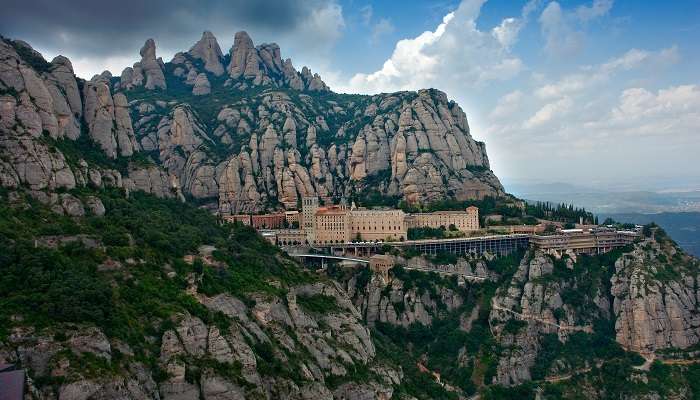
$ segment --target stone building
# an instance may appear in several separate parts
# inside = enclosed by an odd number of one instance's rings
[[[304,197],[302,200],[302,214],[300,223],[301,227],[304,232],[308,243],[315,243],[316,240],[315,235],[315,218],[316,212],[319,207],[319,201],[317,197]]]
[[[285,227],[286,217],[284,213],[273,213],[275,214],[270,214],[252,215],[251,220],[252,226],[256,229],[280,229]]]
[[[428,213],[417,213],[411,214],[406,217],[406,222],[407,228],[418,228],[423,227],[438,228],[443,227],[447,230],[453,224],[457,230],[464,232],[474,231],[479,229],[479,212],[478,208],[474,206],[470,206],[464,211],[439,211]]]
[[[301,228],[301,219],[299,211],[293,210],[289,211],[285,211],[285,217],[287,224],[288,227],[292,227],[296,225],[297,227]]]
[[[332,205],[334,206],[320,207],[316,210],[314,226],[315,230],[314,235],[314,241],[309,243],[323,244],[342,243],[350,242],[350,229],[349,212],[345,206]]]
[[[598,228],[590,230],[574,229],[560,230],[557,234],[549,235],[532,235],[530,242],[533,246],[548,252],[553,253],[573,252],[575,254],[600,254],[605,253],[613,249],[633,243],[640,235],[635,231],[618,231],[613,229]]]
[[[394,257],[390,255],[386,255],[378,254],[370,257],[369,264],[371,271],[380,275],[386,280],[388,280],[388,271],[395,266],[395,261]]]
[[[299,229],[284,229],[276,231],[276,235],[277,245],[282,246],[297,246],[304,245],[306,241],[306,236],[303,230]]]
[[[350,215],[350,236],[351,240],[371,241],[399,240],[403,240],[407,238],[407,233],[405,217],[405,213],[401,210],[389,209],[391,210],[385,210],[351,209],[349,213]]]

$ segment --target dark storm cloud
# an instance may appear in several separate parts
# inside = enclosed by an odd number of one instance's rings
[[[200,36],[203,30],[210,30],[217,34],[220,42],[230,43],[234,32],[241,30],[282,35],[298,28],[304,21],[306,16],[323,1],[283,0],[248,1],[244,0],[208,0],[204,1],[178,0],[123,0],[119,1],[71,0],[3,0],[0,6],[0,32],[3,36],[25,40],[35,47],[82,56],[94,57],[137,52],[147,37],[155,37],[160,49],[185,50]],[[221,35],[231,35],[230,39]]]

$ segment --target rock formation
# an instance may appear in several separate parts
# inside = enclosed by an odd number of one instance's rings
[[[112,98],[108,84],[102,82],[86,82],[83,93],[85,101],[84,116],[92,139],[101,147],[108,157],[115,158],[120,155],[127,157],[132,155],[138,148],[130,118],[126,96],[121,93],[117,93]]]
[[[209,94],[211,91],[211,86],[209,81],[205,73],[199,73],[195,79],[192,91],[192,94],[196,96]]]
[[[205,70],[212,73],[217,76],[224,74],[224,67],[221,61],[223,57],[223,55],[216,39],[211,32],[205,31],[202,36],[202,37],[188,52],[194,59],[201,59],[204,63]]]
[[[361,324],[359,314],[345,294],[333,285],[315,283],[292,288],[285,300],[260,296],[252,309],[240,300],[227,294],[220,294],[213,297],[199,296],[198,301],[210,311],[218,313],[230,323],[225,330],[188,313],[179,315],[172,329],[165,331],[159,339],[158,365],[167,373],[166,379],[155,382],[152,371],[134,358],[134,352],[127,344],[107,336],[98,328],[67,327],[65,341],[31,331],[15,330],[10,348],[0,345],[0,362],[21,362],[35,377],[66,376],[71,377],[53,388],[28,381],[29,393],[41,391],[46,397],[72,400],[85,398],[196,399],[294,398],[299,399],[321,398],[336,399],[324,381],[332,377],[344,379],[349,373],[349,369],[375,362],[375,349],[368,329]],[[126,366],[126,375],[85,378],[79,366],[71,363],[70,353],[111,361],[117,351]],[[379,392],[390,398],[393,391],[392,384],[400,384],[401,373],[383,365],[383,371],[390,383],[372,380],[355,382],[337,389],[350,398],[363,394]],[[271,348],[275,363],[290,363],[287,353],[299,355],[294,361],[300,369],[299,380],[293,381],[288,377],[271,375],[258,365],[260,359],[259,348]],[[338,311],[321,315],[310,312],[297,304],[297,296],[312,296],[321,294],[335,298]],[[196,379],[186,375],[196,365],[206,365]],[[238,371],[238,378],[221,373],[228,367]]]
[[[670,348],[685,349],[700,342],[700,310],[698,309],[700,275],[697,268],[697,261],[683,255],[679,249],[668,241],[647,240],[645,243],[636,245],[633,251],[619,258],[615,264],[615,274],[611,280],[614,299],[613,308],[616,319],[616,339],[624,348],[644,354],[650,354],[656,351]]]
[[[504,195],[503,188],[490,170],[483,144],[472,139],[464,112],[442,92],[431,90],[354,97],[334,94],[306,66],[299,73],[289,60],[283,61],[277,44],[255,45],[245,32],[237,32],[227,67],[214,35],[206,31],[189,52],[177,53],[168,65],[156,58],[155,42],[149,38],[140,51],[141,60],[115,78],[107,71],[83,83],[74,77],[69,59],[58,57],[48,64],[24,43],[2,40],[2,87],[14,90],[12,95],[3,94],[3,124],[10,137],[22,136],[35,142],[44,132],[56,140],[77,140],[85,132],[108,158],[131,157],[142,149],[165,173],[164,184],[156,193],[170,193],[170,186],[184,189],[184,195],[195,197],[212,209],[225,213],[260,211],[267,207],[295,207],[303,196],[315,195],[328,199],[347,199],[368,189],[411,202],[428,202],[449,197],[464,199]],[[76,168],[65,167],[68,161],[76,166],[80,160],[65,160],[63,153],[44,151],[45,144],[36,142],[27,148],[41,146],[44,160],[39,168],[28,167],[26,157],[21,161],[3,162],[0,175],[7,186],[27,181],[42,181],[32,187],[52,190],[59,186],[88,184],[88,176],[75,177]],[[160,99],[159,93],[144,99],[135,88],[178,92],[191,91],[191,96],[178,101]],[[15,46],[35,56],[29,61],[18,55]],[[126,182],[137,182],[152,191],[141,175]],[[177,88],[167,88],[166,75],[175,81]],[[324,91],[329,100],[321,100],[314,92]],[[15,142],[5,141],[5,149],[16,148]],[[208,98],[213,89],[225,95]]]
[[[145,76],[145,88],[148,89],[156,89],[154,88],[166,89],[165,77],[161,66],[162,62],[160,59],[156,59],[156,49],[154,39],[148,39],[140,50],[140,54],[142,58],[140,62],[141,69],[142,69]]]

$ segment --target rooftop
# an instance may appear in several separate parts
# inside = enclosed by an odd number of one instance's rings
[[[337,206],[333,206],[319,207],[317,211],[317,214],[343,214],[347,212],[347,208],[341,206]]]

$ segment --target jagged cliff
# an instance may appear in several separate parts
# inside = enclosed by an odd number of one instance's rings
[[[465,199],[504,195],[502,186],[490,170],[484,144],[472,139],[465,113],[443,93],[433,89],[368,96],[335,94],[305,66],[299,73],[288,59],[283,61],[277,44],[255,45],[245,32],[239,32],[230,51],[224,55],[213,35],[207,31],[189,51],[177,53],[169,63],[157,58],[155,42],[149,38],[140,51],[141,60],[114,77],[108,70],[86,82],[74,76],[70,61],[61,55],[48,63],[25,42],[2,39],[0,50],[0,128],[2,133],[0,183],[6,187],[28,186],[34,190],[71,189],[75,187],[113,185],[169,196],[185,197],[224,213],[248,212],[284,206],[293,207],[306,195],[317,195],[328,200],[350,199],[371,191],[398,200],[424,202],[447,198]],[[101,149],[106,162],[93,162],[77,152],[70,153],[66,148]],[[119,162],[124,168],[109,168]]]

